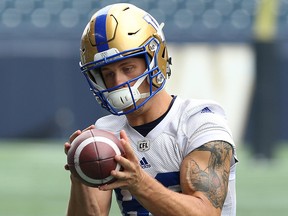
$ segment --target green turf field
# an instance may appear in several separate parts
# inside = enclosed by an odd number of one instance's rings
[[[41,141],[30,141],[15,142],[2,140],[0,143],[0,214],[2,216],[56,216],[65,215],[70,186],[69,179],[69,174],[63,167],[66,161],[63,151],[63,145],[61,141],[57,142]],[[277,158],[271,163],[254,161],[249,152],[243,148],[239,148],[238,155],[241,162],[238,164],[237,183],[237,199],[238,203],[237,212],[237,216],[278,216],[287,215],[288,209],[288,199],[287,195],[288,189],[288,145],[286,144],[277,151]],[[119,215],[119,211],[114,203],[111,215]]]

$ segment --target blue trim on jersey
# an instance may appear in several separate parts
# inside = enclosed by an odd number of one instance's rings
[[[166,187],[169,187],[173,186],[180,185],[180,172],[171,172],[167,173],[158,173],[155,178],[157,180],[163,185]]]
[[[129,197],[132,199],[125,201],[123,201],[124,196],[121,192],[122,190],[118,188],[116,189],[115,190],[116,198],[118,202],[118,204],[122,205],[122,215],[126,216],[130,216],[129,212],[137,212],[137,216],[149,216],[149,212],[133,197]],[[166,187],[168,188],[173,186],[180,185],[180,172],[171,172],[167,173],[158,173],[155,178],[157,180],[161,183]]]
[[[97,47],[98,52],[101,52],[109,49],[109,47],[107,41],[106,26],[106,22],[107,14],[111,6],[107,6],[100,11],[95,21],[94,28],[95,29],[97,29],[97,33],[95,33],[95,40]]]
[[[116,198],[119,205],[119,199],[122,207],[122,215],[127,216],[131,215],[128,213],[130,212],[137,212],[137,216],[149,216],[149,213],[133,196],[131,200],[127,201],[123,201],[123,196],[121,192],[121,189],[117,188],[115,191]]]

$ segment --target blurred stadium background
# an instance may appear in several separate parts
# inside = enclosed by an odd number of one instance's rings
[[[184,97],[207,98],[216,100],[225,107],[238,148],[239,160],[237,182],[238,215],[286,215],[288,210],[287,186],[288,178],[288,132],[288,113],[286,109],[288,105],[288,68],[288,0],[126,0],[148,11],[160,22],[165,22],[164,32],[168,43],[168,48],[173,61],[172,76],[167,85],[167,90]],[[69,174],[64,171],[65,157],[63,153],[63,143],[73,131],[94,123],[97,118],[106,114],[97,104],[79,70],[79,43],[82,32],[91,15],[98,9],[109,4],[124,1],[96,0],[0,0],[0,63],[1,67],[0,90],[0,171],[0,215],[10,216],[47,215],[64,215],[69,194]],[[114,207],[110,215],[118,215],[118,209]]]

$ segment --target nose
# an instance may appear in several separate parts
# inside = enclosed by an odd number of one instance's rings
[[[114,86],[118,86],[118,85],[122,84],[124,79],[123,80],[123,75],[122,75],[119,73],[115,73],[114,80]]]
[[[128,79],[124,74],[120,72],[116,72],[114,76],[114,86],[117,86],[122,84],[128,81]],[[126,84],[120,87],[121,88],[125,87],[128,85]]]

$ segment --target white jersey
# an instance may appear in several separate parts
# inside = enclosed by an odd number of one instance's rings
[[[166,187],[174,191],[181,192],[180,183],[180,167],[183,160],[189,153],[204,144],[211,141],[218,140],[222,140],[228,142],[235,148],[231,133],[227,124],[225,115],[223,109],[217,104],[211,101],[197,100],[183,100],[178,96],[168,113],[158,125],[144,137],[129,125],[125,116],[118,116],[110,115],[100,118],[96,123],[97,128],[111,131],[119,135],[120,130],[124,129],[129,137],[132,146],[142,168]],[[139,216],[150,215],[148,211],[141,206],[131,195],[128,190],[115,189],[117,201],[123,215],[135,215]],[[222,216],[232,216],[236,215],[235,173],[235,164],[232,162],[229,180],[229,188],[222,212]],[[234,156],[236,159],[236,154],[234,149]]]

